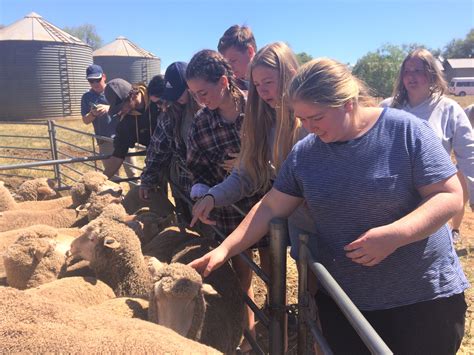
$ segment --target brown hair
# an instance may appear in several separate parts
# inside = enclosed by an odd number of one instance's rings
[[[201,50],[193,56],[186,69],[186,80],[197,79],[201,79],[208,82],[214,83],[214,84],[218,82],[222,76],[226,76],[229,83],[229,91],[237,107],[243,107],[245,104],[245,99],[236,82],[236,80],[230,65],[224,57],[218,52],[211,50]]]
[[[246,26],[233,25],[225,31],[223,35],[219,40],[217,48],[220,53],[225,52],[228,48],[234,47],[242,52],[247,50],[248,46],[252,46],[255,51],[257,50],[256,42],[253,34],[250,28]]]
[[[424,68],[429,77],[431,85],[430,90],[430,95],[437,94],[441,96],[447,91],[447,85],[442,73],[436,64],[436,60],[432,54],[427,50],[423,48],[417,48],[408,54],[402,63],[397,80],[394,86],[394,89],[392,94],[393,98],[391,106],[396,108],[400,108],[405,105],[408,100],[408,94],[403,82],[403,74],[406,62],[411,59],[417,58],[421,60]]]

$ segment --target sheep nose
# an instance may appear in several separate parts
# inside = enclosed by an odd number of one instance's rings
[[[68,258],[72,256],[72,253],[70,249],[68,251],[67,249],[65,256],[66,254],[67,259]]]

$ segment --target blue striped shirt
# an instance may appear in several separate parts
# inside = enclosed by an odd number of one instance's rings
[[[363,310],[380,310],[458,294],[469,286],[451,242],[449,229],[446,225],[426,239],[401,247],[376,266],[367,267],[354,263],[345,255],[344,246],[358,238],[361,234],[374,227],[390,224],[413,211],[421,201],[417,188],[444,180],[455,174],[456,170],[448,155],[427,123],[405,112],[392,109],[385,109],[373,127],[362,136],[350,141],[325,144],[312,133],[296,145],[284,164],[274,185],[277,190],[287,194],[305,198],[316,223],[316,246],[312,251],[315,258],[325,266],[357,306]]]

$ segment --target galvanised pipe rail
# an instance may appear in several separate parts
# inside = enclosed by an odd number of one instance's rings
[[[360,337],[364,344],[368,347],[372,354],[393,354],[392,352],[370,324],[327,270],[322,264],[315,262],[307,246],[303,243],[300,243],[300,250],[306,251],[307,253],[308,264],[311,270],[317,277],[326,291],[331,296]]]
[[[0,137],[13,138],[26,138],[39,139],[48,140],[49,138],[50,137],[38,136],[32,136],[14,135],[8,135],[0,134]]]

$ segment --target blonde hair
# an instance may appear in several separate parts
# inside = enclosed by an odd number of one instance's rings
[[[408,100],[408,93],[403,83],[403,74],[405,67],[405,65],[408,60],[417,58],[421,60],[424,68],[429,77],[430,83],[430,97],[434,94],[443,95],[447,90],[447,84],[440,70],[436,64],[436,60],[432,54],[427,50],[423,48],[417,48],[408,54],[402,63],[397,80],[394,86],[394,89],[392,94],[393,98],[391,106],[397,108],[401,108]]]
[[[346,65],[329,58],[317,58],[308,62],[301,67],[289,85],[288,95],[292,101],[303,101],[330,107],[341,107],[348,102],[353,101],[355,110],[359,106],[376,106],[376,103],[370,95],[366,85],[352,74]]]
[[[239,158],[241,167],[248,173],[254,184],[254,193],[268,190],[271,186],[271,181],[290,151],[297,138],[297,133],[300,123],[295,117],[286,97],[286,88],[298,66],[297,60],[291,49],[284,42],[277,42],[268,45],[259,50],[250,64],[250,78],[245,117],[241,133],[242,148]],[[279,72],[278,89],[280,95],[280,101],[275,109],[271,108],[258,94],[253,81],[253,71],[258,65],[273,69]],[[270,130],[275,125],[275,138],[273,144],[272,157],[270,157]],[[275,169],[268,163],[272,161]]]

